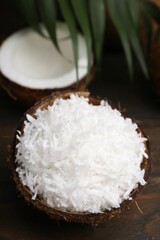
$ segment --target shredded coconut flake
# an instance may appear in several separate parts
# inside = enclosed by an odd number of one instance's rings
[[[142,186],[146,183],[144,179],[144,171],[140,167],[144,156],[147,157],[145,150],[145,139],[136,131],[137,125],[128,118],[124,119],[119,111],[112,108],[106,101],[102,101],[100,106],[96,106],[89,104],[87,98],[71,95],[70,99],[57,99],[53,105],[44,110],[37,110],[34,118],[28,114],[23,134],[18,132],[17,137],[18,139],[16,161],[18,166],[16,170],[23,184],[29,187],[33,194],[32,199],[36,199],[37,195],[44,199],[50,206],[71,211],[87,212],[96,213],[120,207],[123,200],[127,199],[131,199],[130,195],[131,191],[137,187],[139,182]]]

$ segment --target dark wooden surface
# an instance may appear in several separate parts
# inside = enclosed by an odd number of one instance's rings
[[[17,192],[16,187],[11,177],[11,173],[8,167],[7,160],[7,145],[12,143],[13,135],[21,117],[26,108],[11,100],[4,91],[0,88],[0,240],[48,240],[52,239],[59,240],[141,240],[160,240],[160,102],[158,103],[151,90],[150,83],[144,80],[137,69],[133,83],[130,83],[127,73],[127,68],[122,53],[111,53],[106,52],[102,66],[102,70],[96,77],[94,82],[90,85],[89,89],[93,95],[97,95],[111,99],[114,103],[120,103],[123,108],[127,109],[128,115],[139,123],[150,140],[152,163],[152,171],[150,179],[147,186],[141,195],[137,200],[138,205],[143,213],[139,211],[135,203],[133,203],[130,209],[122,213],[119,217],[105,223],[95,228],[90,226],[63,222],[59,223],[49,219],[45,214],[27,205]],[[1,32],[0,41],[12,32],[24,24],[19,17],[14,11],[12,1],[8,0],[0,0],[1,6],[0,17],[1,15]]]

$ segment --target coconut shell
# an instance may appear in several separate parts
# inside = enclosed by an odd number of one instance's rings
[[[160,70],[159,72],[160,66],[160,60],[159,62],[160,56],[160,42],[157,36],[157,31],[159,28],[159,26],[152,17],[151,19],[150,17],[152,34],[151,40],[151,44],[149,49],[147,49],[147,37],[145,33],[144,25],[145,24],[141,23],[140,32],[140,37],[141,45],[145,47],[145,49],[149,50],[148,55],[148,67],[151,83],[152,88],[155,93],[159,98],[160,96]],[[160,7],[160,0],[152,0],[153,3]]]
[[[86,88],[86,76],[85,76],[77,82],[73,84],[63,88],[47,89],[34,89],[25,87],[14,82],[8,79],[4,76],[1,73],[0,76],[0,85],[8,94],[12,99],[19,102],[24,105],[28,107],[32,106],[35,102],[44,97],[51,94],[51,93],[55,93],[61,91],[63,91],[62,92],[67,90],[72,89],[76,91],[83,90]],[[92,67],[90,74],[89,81],[92,81],[94,76],[94,68]]]
[[[119,208],[113,209],[109,211],[107,210],[102,213],[97,213],[97,214],[85,212],[86,213],[66,211],[56,208],[49,206],[42,198],[38,197],[34,200],[32,200],[32,194],[28,187],[23,185],[16,171],[17,164],[15,163],[16,147],[18,141],[16,138],[16,132],[13,143],[8,149],[9,151],[9,165],[12,172],[13,178],[17,186],[17,188],[21,193],[27,202],[31,204],[40,210],[41,210],[48,214],[52,218],[58,220],[63,220],[69,222],[73,222],[86,223],[90,224],[95,225],[99,224],[107,220],[109,220],[116,216],[120,214],[124,209],[129,208],[130,205],[145,186],[139,184],[138,187],[131,192],[130,196],[133,200],[126,200],[122,202]],[[102,99],[89,96],[89,92],[79,92],[69,91],[67,92],[61,92],[47,96],[46,98],[42,99],[29,109],[23,117],[17,129],[22,132],[24,127],[24,121],[26,121],[26,114],[30,114],[30,115],[34,116],[35,112],[38,108],[42,109],[46,108],[54,103],[55,99],[60,98],[66,99],[70,97],[71,93],[75,93],[79,96],[89,97],[89,102],[94,105],[99,105],[101,100]],[[144,178],[147,183],[147,179],[148,181],[151,167],[150,158],[144,158],[141,167],[145,172]],[[148,140],[145,146],[146,146],[146,153],[150,156],[149,146]],[[144,136],[142,130],[138,127],[138,131]]]
[[[159,62],[160,56],[160,42],[157,36],[158,24],[153,21],[152,22],[152,39],[151,46],[149,54],[149,68],[150,78],[152,82],[153,89],[157,96],[160,97],[160,70],[159,72],[160,66],[160,60]],[[159,4],[160,6],[160,2],[159,0]]]

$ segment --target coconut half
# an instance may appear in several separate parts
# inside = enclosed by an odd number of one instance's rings
[[[16,132],[12,147],[9,147],[9,162],[11,170],[12,170],[13,178],[16,183],[18,189],[27,201],[33,205],[37,208],[45,212],[52,218],[59,220],[63,220],[71,222],[90,223],[88,224],[96,225],[103,222],[108,219],[110,219],[121,213],[121,211],[129,207],[129,206],[134,200],[140,192],[141,192],[145,185],[138,184],[136,188],[132,190],[129,196],[129,199],[124,200],[120,205],[121,206],[117,208],[113,208],[110,210],[106,210],[102,212],[98,213],[80,212],[72,211],[68,211],[64,209],[56,208],[49,206],[39,195],[34,201],[32,197],[33,194],[27,186],[24,186],[16,170],[17,166],[16,159],[16,155],[17,151],[16,147],[19,141],[16,137]],[[20,124],[17,129],[19,131],[23,133],[23,130],[25,125],[25,121],[27,121],[27,114],[28,114],[34,117],[35,113],[37,109],[45,109],[49,106],[53,104],[57,98],[61,98],[66,99],[70,98],[70,94],[76,93],[76,95],[85,97],[89,98],[89,103],[97,106],[101,104],[101,99],[89,96],[89,92],[79,92],[70,91],[61,93],[52,94],[43,99],[38,102],[28,110],[22,119]],[[151,166],[149,157],[147,158],[143,157],[143,159],[140,167],[144,172],[144,179],[147,183],[149,177],[150,171]],[[148,141],[144,143],[145,145],[145,151],[147,154],[149,156],[149,145]],[[136,131],[141,134],[142,138],[145,136],[139,126]]]
[[[84,86],[82,83],[87,73],[87,62],[86,45],[83,37],[79,33],[78,38],[79,47],[78,50],[79,54],[78,61],[78,72],[79,82],[77,83],[73,53],[72,44],[67,26],[61,22],[57,22],[57,35],[60,49],[63,55],[59,54],[51,41],[48,37],[45,38],[40,35],[30,28],[23,29],[15,33],[6,39],[3,43],[0,50],[0,67],[3,77],[0,78],[0,84],[8,93],[13,99],[18,100],[27,105],[31,105],[38,99],[54,91],[63,89],[74,88],[80,89]],[[46,36],[48,34],[42,25],[43,30]]]

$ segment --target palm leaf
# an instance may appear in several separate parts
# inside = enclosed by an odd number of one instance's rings
[[[100,64],[101,56],[102,46],[104,37],[105,25],[105,8],[106,8],[104,0],[92,0],[90,1],[89,2],[89,6],[91,22],[92,31],[93,35],[95,56],[98,64],[99,62]]]
[[[40,13],[41,18],[44,23],[47,30],[54,45],[57,49],[60,53],[61,52],[58,44],[56,29],[56,9],[55,2],[52,0],[38,0],[37,3]]]
[[[73,14],[71,6],[69,1],[67,0],[59,0],[58,2],[63,15],[70,32],[72,42],[74,58],[76,70],[77,80],[78,78],[78,35],[76,23],[74,14]]]
[[[128,22],[127,20],[129,27],[130,25],[129,32],[130,40],[134,51],[145,76],[148,77],[148,72],[147,67],[145,62],[144,57],[140,43],[139,38],[139,34],[138,30],[140,18],[139,20],[139,14],[138,1],[136,0],[126,0],[128,4],[128,12],[127,10],[128,16]]]
[[[113,22],[115,25],[122,41],[123,46],[125,51],[127,62],[129,67],[130,75],[132,72],[133,67],[132,60],[132,53],[131,48],[134,52],[145,75],[148,76],[148,72],[147,69],[142,50],[140,45],[139,38],[138,28],[139,26],[139,19],[140,13],[138,3],[139,5],[138,0],[123,0],[119,1],[115,0],[109,0],[107,1],[109,9]]]
[[[91,67],[92,61],[92,37],[91,32],[90,23],[88,15],[88,13],[87,9],[88,9],[87,5],[87,1],[85,0],[70,0],[71,4],[72,4],[73,10],[80,26],[82,31],[83,32],[86,43],[87,50],[88,64],[88,74],[89,72]]]
[[[101,58],[101,53],[103,41],[103,35],[105,27],[105,3],[107,3],[109,12],[112,20],[116,28],[121,39],[130,73],[131,76],[133,72],[133,52],[134,52],[145,75],[148,75],[147,69],[139,39],[139,25],[141,14],[145,25],[147,39],[151,39],[151,30],[150,15],[160,26],[160,9],[156,4],[151,1],[147,0],[81,0],[59,0],[57,3],[59,4],[61,11],[68,26],[73,47],[74,60],[77,71],[78,71],[78,37],[77,22],[80,27],[84,36],[86,44],[88,64],[88,72],[90,71],[92,60],[92,49],[94,46],[94,53],[97,64],[99,63]],[[56,0],[16,0],[21,11],[25,19],[34,30],[43,35],[39,22],[39,13],[46,27],[54,45],[60,51],[57,38],[56,25]],[[159,29],[157,32],[159,36]]]
[[[117,0],[107,0],[108,9],[110,14],[110,16],[117,30],[121,40],[125,53],[127,62],[129,69],[130,76],[134,75],[133,74],[133,69],[132,54],[131,47],[127,30],[128,30],[128,26],[126,23],[126,6],[124,0],[121,1],[122,5],[120,4],[118,4]]]
[[[129,16],[131,20],[134,27],[135,31],[138,31],[139,24],[139,20],[140,8],[139,0],[129,0],[127,1],[128,5],[128,9],[129,9],[127,13],[129,13],[129,14],[128,18]]]

